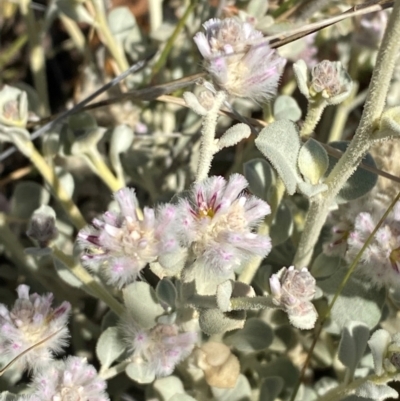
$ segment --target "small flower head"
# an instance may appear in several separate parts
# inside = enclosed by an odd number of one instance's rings
[[[348,97],[352,88],[352,81],[349,75],[340,62],[332,62],[328,60],[324,60],[316,65],[309,71],[306,64],[303,60],[298,60],[293,67],[299,89],[306,98],[311,102],[324,101],[328,105],[334,105],[338,104]]]
[[[15,87],[4,85],[0,92],[0,123],[8,126],[25,127],[27,122],[28,116],[28,108],[27,93]]]
[[[397,333],[392,336],[390,333],[383,329],[375,331],[368,342],[373,357],[375,373],[379,376],[381,376],[386,372],[391,374],[400,371],[400,333]]]
[[[93,268],[100,267],[109,284],[121,287],[135,280],[146,265],[156,260],[159,255],[173,252],[178,248],[178,244],[170,228],[175,218],[175,208],[171,205],[160,206],[156,211],[150,208],[144,208],[142,217],[137,213],[137,200],[133,189],[124,188],[116,192],[115,196],[120,208],[120,213],[106,212],[99,218],[92,220],[93,227],[82,229],[78,235],[78,241],[86,248],[82,260],[87,267]]]
[[[301,329],[309,329],[314,327],[317,317],[317,313],[311,301],[314,297],[316,289],[315,286],[316,283],[314,277],[309,273],[307,268],[297,270],[292,266],[288,268],[284,267],[278,273],[271,276],[270,281],[271,294],[273,298],[273,302],[287,312],[290,320],[293,325]]]
[[[260,199],[243,193],[248,184],[244,177],[238,174],[233,174],[228,181],[221,177],[211,177],[195,185],[192,190],[190,199],[181,200],[178,207],[181,221],[180,234],[182,244],[186,247],[190,247],[197,260],[202,260],[207,267],[215,274],[222,275],[229,275],[233,270],[252,255],[266,256],[271,250],[270,238],[253,232],[263,218],[271,212],[268,204]]]
[[[53,299],[53,295],[49,294],[42,296],[35,294],[29,295],[29,287],[25,285],[21,285],[17,288],[18,298],[10,311],[5,305],[0,304],[0,354],[8,362],[15,358],[23,352],[32,347],[29,351],[18,359],[19,367],[35,369],[45,364],[52,358],[52,354],[60,352],[67,343],[68,334],[67,324],[70,305],[68,302],[64,302],[58,307],[54,309],[51,306]]]
[[[31,386],[33,390],[32,401],[36,398],[42,401],[90,401],[109,401],[109,398],[105,391],[106,387],[106,382],[98,377],[97,373],[94,367],[88,364],[85,358],[70,356],[66,360],[53,362],[44,369],[36,373],[32,381]],[[26,399],[31,401],[31,398]]]
[[[197,333],[193,332],[182,332],[176,324],[158,324],[149,330],[145,330],[139,327],[138,324],[128,317],[125,321],[123,328],[125,338],[133,353],[133,357],[134,361],[144,365],[146,369],[156,377],[162,377],[170,375],[174,370],[176,365],[185,359],[192,351],[197,340]]]
[[[205,68],[210,74],[217,85],[233,96],[252,98],[258,101],[268,99],[276,94],[278,83],[286,62],[276,51],[270,48],[268,44],[262,41],[263,36],[261,32],[254,29],[251,24],[232,18],[228,18],[224,20],[212,19],[203,24],[206,33],[197,33],[194,38],[196,44],[205,61]]]
[[[45,247],[53,240],[57,237],[58,231],[55,225],[56,216],[54,211],[50,206],[43,205],[34,212],[31,218],[27,234],[30,237],[34,240],[36,240],[41,248]]]
[[[372,240],[364,251],[357,267],[357,272],[366,278],[377,287],[387,287],[400,288],[400,203],[397,203],[394,209],[375,234]],[[355,220],[354,229],[350,234],[347,241],[348,245],[348,250],[346,254],[346,260],[351,263],[364,245],[368,238],[375,228],[383,211],[380,213],[369,213],[365,212],[359,213]]]

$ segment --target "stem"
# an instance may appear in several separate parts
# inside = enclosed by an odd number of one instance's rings
[[[118,316],[121,316],[124,310],[123,305],[118,302],[108,291],[108,290],[95,280],[80,264],[75,262],[73,258],[67,255],[60,250],[55,246],[52,247],[53,253],[53,257],[56,258],[66,266],[70,270],[72,274],[76,277],[90,290],[89,294],[94,295],[108,305],[113,312]]]
[[[320,100],[315,102],[309,102],[308,105],[307,115],[300,133],[300,136],[303,138],[309,136],[313,133],[316,126],[320,120],[323,112],[327,104],[324,100]]]
[[[151,76],[152,77],[159,73],[161,69],[165,64],[167,60],[168,56],[171,51],[177,37],[184,27],[188,18],[195,8],[197,4],[197,0],[191,0],[183,15],[180,19],[173,32],[171,36],[168,40],[159,58],[155,64],[152,69]]]
[[[373,134],[378,124],[385,105],[385,101],[396,61],[400,48],[400,7],[400,1],[396,1],[394,5],[384,37],[378,53],[376,65],[373,73],[360,124],[352,141],[346,151],[335,166],[325,182],[328,186],[328,190],[312,199],[309,211],[307,215],[304,230],[293,262],[298,266],[307,266],[310,262],[314,246],[319,236],[320,231],[328,215],[330,207],[335,197],[355,170],[365,154],[374,142]]]
[[[24,145],[30,149],[28,151],[25,149],[21,151],[30,158],[31,161],[51,188],[55,196],[75,227],[79,230],[83,228],[86,224],[86,222],[79,210],[70,197],[60,182],[54,171],[48,165],[45,160],[36,149],[31,142],[28,142]]]
[[[39,110],[39,114],[42,116],[46,116],[50,114],[50,111],[48,95],[48,90],[46,74],[46,62],[44,48],[41,44],[39,38],[39,32],[31,4],[31,0],[20,0],[20,10],[25,20],[28,32],[28,39],[30,50],[30,54],[29,58],[31,71],[33,76],[34,86],[39,96],[40,101]]]
[[[317,400],[320,401],[338,401],[342,400],[346,396],[354,394],[355,390],[365,383],[369,381],[373,382],[375,384],[385,384],[393,380],[393,378],[399,373],[391,374],[386,373],[385,375],[379,376],[375,374],[370,375],[364,378],[358,379],[347,385],[343,384],[329,391]]]
[[[212,160],[217,148],[215,144],[215,133],[219,110],[224,102],[226,95],[224,91],[218,91],[215,97],[213,106],[208,113],[204,116],[202,124],[202,134],[200,148],[200,153],[196,176],[196,182],[200,182],[207,178],[211,165]]]
[[[101,0],[92,0],[93,5],[95,9],[96,15],[96,28],[101,36],[103,37],[106,46],[108,50],[116,62],[120,71],[118,72],[126,71],[129,67],[128,63],[121,45],[116,41],[109,28],[105,13],[103,1]]]
[[[91,149],[91,150],[87,155],[94,167],[94,171],[104,182],[108,186],[112,192],[116,192],[124,186],[122,182],[114,176],[114,175],[103,160],[99,152],[95,149]]]
[[[112,378],[125,371],[126,367],[132,362],[129,358],[119,363],[118,364],[103,371],[100,371],[99,376],[100,377],[104,380],[108,380]]]
[[[321,318],[315,333],[313,341],[309,350],[308,349],[308,354],[301,371],[300,376],[291,397],[290,401],[294,401],[296,397],[299,388],[311,359],[313,352],[318,340],[320,334],[325,323],[328,318],[333,307],[336,301],[343,290],[349,279],[351,275],[357,266],[359,261],[363,254],[365,250],[369,245],[372,240],[379,229],[400,198],[400,191],[393,200],[373,230],[349,267],[347,272],[345,276],[336,291],[334,296],[324,314]]]
[[[76,22],[65,15],[60,13],[59,17],[61,21],[72,40],[79,52],[83,54],[85,51],[85,38],[77,23]]]

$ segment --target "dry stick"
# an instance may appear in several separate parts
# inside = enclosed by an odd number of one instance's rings
[[[364,156],[375,141],[372,136],[377,128],[382,113],[384,109],[386,97],[399,51],[400,51],[400,9],[400,1],[396,1],[392,12],[377,56],[377,60],[371,80],[361,120],[354,137],[346,151],[335,166],[325,181],[328,190],[310,199],[310,206],[306,217],[304,229],[298,246],[293,264],[299,267],[308,265],[311,259],[314,248],[334,198],[357,168]]]
[[[291,34],[282,38],[283,34],[268,37],[262,41],[272,41],[269,45],[273,48],[277,48],[331,25],[344,19],[358,15],[379,11],[393,6],[394,0],[382,0],[372,6],[368,3],[353,7],[343,13],[327,20],[306,26],[306,28],[301,28],[291,31]],[[111,99],[91,105],[91,108],[104,106],[119,102],[124,99],[131,100],[135,97],[141,97],[141,100],[152,100],[163,94],[171,93],[175,90],[192,84],[205,77],[206,73],[199,73],[171,82],[173,83],[155,86],[138,91],[128,92],[119,97]],[[52,123],[47,124],[32,134],[31,138],[34,139],[42,135],[56,124],[65,118],[82,110],[84,110],[84,106],[105,91],[114,86],[128,75],[144,67],[147,62],[147,59],[134,64],[128,71],[123,73],[69,110],[56,117]],[[4,160],[16,151],[15,147],[11,147],[6,151],[0,154],[0,162]],[[48,119],[38,121],[38,122],[48,121]],[[142,98],[141,96],[145,97],[147,95],[146,99]]]
[[[151,55],[144,59],[138,62],[133,65],[127,70],[111,81],[80,102],[71,109],[66,111],[59,115],[53,120],[50,119],[50,121],[42,127],[35,131],[31,136],[31,141],[43,135],[44,133],[53,128],[64,119],[84,109],[84,106],[93,100],[101,94],[119,83],[119,82],[132,73],[136,72],[144,68],[150,58],[154,57],[152,53]],[[0,162],[7,158],[17,150],[15,147],[11,147],[4,152],[0,154]]]

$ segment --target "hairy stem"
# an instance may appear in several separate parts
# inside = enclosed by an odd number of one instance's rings
[[[303,138],[308,136],[312,134],[314,130],[321,118],[323,111],[327,104],[323,99],[314,103],[308,103],[308,108],[306,118],[300,133],[300,136]]]
[[[314,246],[319,236],[322,227],[328,215],[330,207],[335,197],[348,179],[354,172],[365,154],[374,142],[373,135],[385,106],[385,101],[396,61],[400,48],[400,7],[400,2],[396,1],[394,5],[384,37],[378,53],[376,65],[373,74],[360,124],[353,139],[348,148],[335,166],[325,182],[328,186],[328,190],[311,200],[310,208],[307,215],[304,230],[294,260],[295,266],[307,266],[310,262]]]
[[[224,102],[226,95],[224,91],[218,91],[215,97],[213,106],[208,113],[204,116],[202,126],[199,161],[196,176],[196,182],[200,182],[207,178],[211,165],[212,160],[217,148],[215,142],[215,133],[219,110]]]

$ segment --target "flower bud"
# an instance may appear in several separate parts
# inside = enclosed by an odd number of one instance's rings
[[[28,229],[26,233],[29,237],[38,242],[40,248],[44,248],[53,240],[57,237],[58,231],[55,225],[56,215],[54,211],[50,206],[43,205],[34,212],[31,218]]]
[[[28,114],[28,107],[27,96],[26,92],[20,90],[20,89],[6,85],[5,85],[0,92],[0,124],[3,124],[7,126],[21,127],[25,127],[27,122]]]
[[[286,267],[282,268],[278,273],[273,275],[270,279],[270,286],[274,304],[278,306],[288,313],[289,318],[292,324],[301,329],[309,329],[314,327],[317,317],[317,313],[311,301],[315,294],[315,279],[308,271],[306,267],[298,271],[292,266],[287,269]]]

